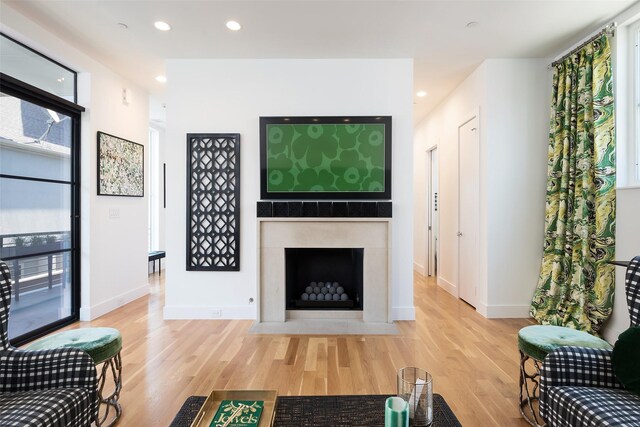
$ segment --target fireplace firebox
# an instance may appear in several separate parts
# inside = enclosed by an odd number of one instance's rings
[[[363,304],[363,268],[364,248],[285,248],[286,280],[286,309],[291,310],[362,310]]]

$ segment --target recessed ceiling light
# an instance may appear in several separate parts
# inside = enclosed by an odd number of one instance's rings
[[[226,26],[229,30],[236,31],[240,30],[242,27],[237,21],[231,20],[227,22],[226,21]]]
[[[167,79],[164,75],[159,75],[155,77],[155,80],[161,83],[166,83]]]
[[[478,26],[479,24],[479,23],[475,21],[470,21],[472,22],[468,22],[466,25],[467,28],[473,28]]]
[[[167,23],[163,21],[156,21],[154,24],[155,28],[161,31],[167,31],[171,30],[171,26]]]
[[[426,91],[418,91],[416,94],[416,96],[420,97],[424,97],[428,94],[427,93]]]

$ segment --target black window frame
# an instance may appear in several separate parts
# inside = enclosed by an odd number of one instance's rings
[[[81,127],[81,113],[85,111],[84,107],[52,94],[0,72],[0,92],[55,111],[70,117],[72,122],[71,145],[71,172],[69,181],[11,175],[0,173],[0,178],[2,178],[49,183],[68,184],[71,188],[71,219],[70,223],[71,233],[71,248],[55,252],[69,252],[72,266],[71,277],[71,315],[53,322],[11,339],[10,343],[15,346],[19,346],[78,321],[80,312],[81,290],[80,276],[81,270],[80,259],[81,227],[80,218],[81,162],[81,145],[80,141]],[[48,253],[35,253],[28,256],[46,255]],[[17,257],[7,257],[2,261],[10,261]]]

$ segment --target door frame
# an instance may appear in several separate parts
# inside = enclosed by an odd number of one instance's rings
[[[70,279],[71,293],[71,314],[65,317],[10,339],[10,344],[17,347],[75,322],[79,320],[81,293],[81,233],[81,126],[82,114],[86,109],[81,106],[0,72],[0,91],[6,94],[33,104],[43,108],[47,108],[65,115],[72,119],[70,144],[71,142],[70,176],[68,180],[62,181],[26,176],[17,176],[0,174],[0,178],[68,185],[70,189],[70,212],[71,216],[70,227],[71,238],[70,247],[59,251],[69,254],[69,261],[71,265],[71,275]],[[24,258],[19,256],[4,257],[4,262]],[[33,253],[28,256],[47,255],[43,253]]]
[[[432,217],[433,207],[433,175],[432,171],[433,161],[433,152],[438,149],[438,144],[435,144],[426,149],[425,153],[426,157],[425,179],[426,187],[425,198],[427,202],[425,205],[425,245],[426,249],[425,272],[425,276],[431,276],[438,270],[436,264],[433,251],[432,227],[433,215]]]
[[[481,133],[480,110],[478,106],[471,111],[463,116],[459,123],[456,136],[457,138],[457,192],[457,233],[460,233],[460,225],[461,221],[460,216],[461,211],[460,190],[460,129],[471,121],[477,119],[477,131],[475,135],[476,143],[478,150],[478,183],[477,187],[478,201],[478,208],[480,208],[480,199],[481,153],[481,146],[480,131]],[[456,281],[457,295],[460,300],[461,296],[460,267],[461,258],[460,249],[460,236],[456,235],[456,242],[457,250]],[[476,248],[478,255],[476,259],[478,263],[477,270],[480,275],[480,264],[479,260],[480,256],[480,213],[478,213],[476,228],[477,234]],[[474,300],[472,304],[466,301],[477,310],[480,293],[479,284],[479,279],[475,284]]]

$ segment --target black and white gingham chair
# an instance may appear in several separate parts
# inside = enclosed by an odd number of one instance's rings
[[[610,426],[640,427],[640,396],[625,390],[616,378],[611,363],[612,350],[583,348],[579,347],[561,347],[549,354],[545,359],[542,367],[540,389],[540,412],[549,427]],[[640,326],[640,255],[631,261],[626,274],[626,290],[631,322],[631,326]]]
[[[27,351],[14,348],[9,343],[7,328],[11,296],[11,284],[8,266],[0,260],[0,426],[5,427],[62,427],[89,426],[96,416],[97,407],[96,400],[97,385],[95,365],[91,357],[83,351],[70,348],[36,351]]]

